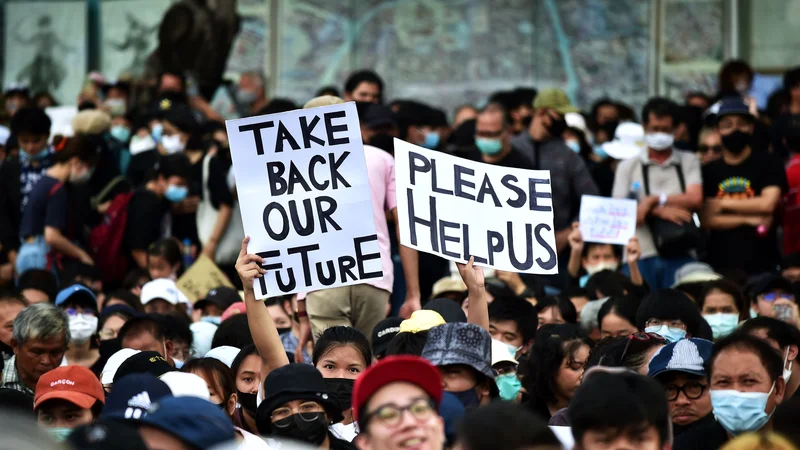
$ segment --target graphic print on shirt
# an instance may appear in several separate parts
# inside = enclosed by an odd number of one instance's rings
[[[725,179],[718,184],[718,191],[715,198],[722,199],[743,199],[754,198],[756,195],[753,189],[751,180],[745,177],[738,176],[734,176]]]

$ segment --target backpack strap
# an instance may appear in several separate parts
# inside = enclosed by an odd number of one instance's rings
[[[648,196],[650,195],[649,177],[649,168],[653,165],[645,163],[642,166],[644,190],[645,195]],[[681,193],[686,193],[686,187],[684,174],[682,172],[682,166],[677,163],[671,163],[670,165],[675,168],[678,178],[681,189]]]

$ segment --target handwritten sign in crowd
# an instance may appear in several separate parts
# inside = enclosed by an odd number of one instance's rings
[[[178,288],[193,304],[199,300],[205,298],[210,290],[214,289],[220,286],[234,287],[227,277],[212,260],[205,255],[201,254],[197,259],[183,274],[176,282]]]
[[[579,225],[580,230],[584,241],[611,244],[626,245],[631,237],[636,233],[637,201],[628,199],[615,199],[597,196],[583,195],[581,199]]]

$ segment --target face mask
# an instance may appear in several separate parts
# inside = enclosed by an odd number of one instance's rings
[[[588,274],[592,275],[603,270],[607,270],[616,271],[618,268],[618,263],[616,262],[606,261],[608,262],[602,262],[592,265],[590,265],[585,268]]]
[[[323,413],[316,413],[312,414],[303,414],[307,418],[313,419],[309,422],[298,414],[294,414],[288,418],[291,420],[288,426],[284,428],[279,428],[273,424],[271,428],[273,436],[284,437],[311,444],[315,447],[320,446],[327,436],[328,430],[328,425],[325,417]]]
[[[516,357],[517,352],[522,348],[522,346],[516,347],[512,345],[508,344],[505,344],[507,347],[509,351],[512,356]]]
[[[202,318],[201,316],[201,321],[213,324],[219,326],[221,322],[221,317],[217,316],[203,316]]]
[[[654,150],[659,151],[663,151],[668,149],[672,146],[674,141],[674,137],[672,134],[660,132],[653,133],[647,133],[645,136],[645,140],[648,147]]]
[[[120,116],[125,114],[127,108],[126,101],[122,99],[114,98],[116,99],[109,99],[104,102],[104,105],[108,111],[110,115],[115,116]]]
[[[183,201],[186,197],[188,193],[188,188],[184,186],[179,186],[170,184],[167,189],[165,193],[165,197],[172,203],[177,203]]]
[[[163,125],[159,123],[156,124],[151,127],[151,134],[153,138],[157,142],[161,140],[163,133]]]
[[[788,385],[790,379],[792,374],[792,370],[793,362],[789,362],[789,366],[788,370],[786,367],[786,363],[788,362],[789,347],[787,347],[787,348],[784,360],[783,371],[783,375],[782,375],[784,379],[786,384]]]
[[[89,181],[92,175],[92,171],[87,169],[81,173],[76,175],[77,174],[71,174],[69,179],[70,183],[75,184],[83,184]]]
[[[752,140],[752,135],[739,130],[737,130],[728,135],[723,135],[721,139],[724,147],[733,154],[740,154],[745,148],[749,146]]]
[[[759,430],[767,423],[771,415],[765,412],[765,407],[774,387],[774,383],[768,393],[754,392],[742,392],[735,390],[711,390],[710,395],[713,412],[717,420],[724,429],[734,436],[744,432]]]
[[[711,327],[714,339],[720,339],[729,335],[737,328],[738,324],[739,315],[730,313],[717,313],[715,314],[705,314],[703,317]]]
[[[246,411],[255,417],[257,410],[257,394],[249,393],[244,393],[237,390],[238,404]]]
[[[178,134],[173,134],[175,135],[163,136],[161,139],[161,144],[165,151],[169,154],[173,154],[181,152],[185,149],[185,145]]]
[[[580,143],[578,141],[574,140],[569,140],[565,141],[565,143],[572,151],[576,153],[580,153],[581,149]]]
[[[497,154],[502,151],[503,146],[501,139],[491,139],[476,137],[475,139],[475,143],[477,147],[482,154],[489,155],[493,155]]]
[[[566,120],[562,116],[557,120],[553,120],[549,128],[549,132],[552,137],[560,137],[567,128]]]
[[[343,411],[351,408],[352,395],[354,384],[354,380],[350,379],[334,378],[326,378],[325,383],[329,394],[334,397]]]
[[[607,158],[609,156],[608,155],[602,146],[602,144],[598,144],[593,146],[593,153],[601,159],[603,160]]]
[[[148,135],[143,137],[136,135],[131,138],[129,146],[129,150],[132,155],[155,149],[156,147],[156,142],[152,136]]]
[[[47,158],[49,153],[45,148],[35,155],[32,155],[27,152],[23,150],[20,150],[19,153],[20,160],[24,163],[28,163],[36,161],[41,161]]]
[[[433,149],[437,148],[440,140],[440,135],[436,132],[430,131],[425,133],[424,141],[422,146],[429,149]]]
[[[176,369],[181,369],[184,364],[184,361],[176,358],[173,358],[173,361]]]
[[[645,332],[650,333],[654,333],[658,334],[666,339],[669,343],[673,343],[685,338],[686,334],[686,331],[679,328],[669,327],[666,325],[659,326],[653,326],[645,328]]]
[[[743,96],[749,91],[749,84],[746,82],[740,82],[735,84],[735,88],[736,92]]]
[[[459,392],[450,392],[455,396],[456,396],[465,408],[470,408],[479,406],[479,400],[477,392],[474,387],[465,391]]]
[[[247,90],[236,90],[236,98],[238,102],[244,105],[250,105],[254,103],[257,97],[257,93],[255,91]]]
[[[515,374],[498,375],[495,380],[499,390],[501,398],[506,401],[514,401],[521,389],[521,383]]]
[[[72,428],[65,428],[61,427],[59,428],[50,428],[46,430],[49,436],[57,442],[64,442],[72,432]]]
[[[757,318],[758,316],[758,314],[754,309],[750,308],[750,318]]]
[[[98,322],[98,318],[94,316],[83,314],[77,314],[69,317],[69,327],[72,340],[78,343],[83,343],[87,342],[96,330]]]
[[[127,143],[130,138],[131,134],[130,129],[122,125],[116,125],[111,127],[110,131],[110,135],[116,140],[123,143]]]

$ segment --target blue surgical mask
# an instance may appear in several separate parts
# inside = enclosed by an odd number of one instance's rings
[[[425,138],[422,146],[429,149],[434,149],[438,147],[440,141],[440,137],[439,132],[429,131],[425,133]]]
[[[457,392],[450,392],[455,396],[456,396],[465,408],[471,408],[479,406],[479,400],[477,392],[475,388],[472,388],[465,391]]]
[[[59,427],[57,428],[50,428],[46,429],[47,434],[53,439],[57,442],[62,442],[66,441],[66,440],[73,430],[72,428]]]
[[[666,339],[669,343],[673,343],[685,338],[686,336],[686,331],[682,329],[673,327],[669,327],[665,325],[646,327],[644,332],[650,333],[654,333],[658,334]]]
[[[505,344],[507,347],[511,355],[516,358],[516,355],[518,351],[523,347],[521,346],[517,347],[510,344]]]
[[[576,140],[568,140],[564,143],[572,150],[576,153],[580,153],[581,149],[580,142]]]
[[[41,150],[38,154],[32,155],[22,150],[19,151],[19,155],[20,159],[23,163],[29,163],[35,161],[41,161],[47,158],[49,154],[49,152],[47,148]]]
[[[203,316],[202,318],[201,316],[201,321],[213,324],[219,326],[221,322],[221,317],[217,316]]]
[[[116,125],[111,127],[110,132],[111,136],[118,141],[123,143],[127,143],[131,136],[131,132],[129,128],[122,125]]]
[[[714,339],[720,339],[729,335],[737,328],[739,320],[739,315],[731,313],[717,313],[715,314],[705,314],[703,317],[711,327]]]
[[[180,370],[184,364],[184,361],[179,359],[173,358],[173,361],[175,365],[175,368]]]
[[[169,201],[173,203],[177,203],[183,201],[187,196],[188,192],[188,188],[184,186],[179,186],[170,184],[165,192],[165,196]]]
[[[475,139],[475,143],[478,149],[482,154],[489,155],[493,155],[497,154],[502,151],[503,146],[501,139],[493,139],[477,137]]]
[[[608,155],[601,145],[594,145],[593,148],[593,153],[602,159],[607,159]]]
[[[765,408],[768,400],[774,389],[774,383],[768,393],[756,392],[742,392],[735,390],[711,390],[710,395],[713,413],[722,427],[732,435],[737,435],[745,432],[758,431],[768,422],[771,415],[766,413]]]
[[[151,127],[151,134],[153,138],[156,142],[160,142],[163,132],[163,125],[159,123],[156,124]]]
[[[506,401],[514,401],[521,389],[521,383],[516,374],[506,374],[504,375],[500,375],[495,378],[495,381],[498,387],[501,398]]]

